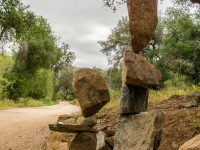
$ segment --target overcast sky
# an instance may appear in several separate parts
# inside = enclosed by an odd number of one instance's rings
[[[36,15],[40,15],[47,19],[50,25],[57,36],[61,36],[61,42],[64,42],[70,45],[70,50],[74,52],[76,56],[76,60],[74,61],[73,65],[77,67],[87,67],[91,68],[95,66],[99,68],[106,69],[108,68],[108,64],[106,56],[100,52],[101,46],[96,42],[99,40],[106,40],[107,36],[111,33],[111,29],[113,29],[116,25],[121,16],[125,16],[128,15],[127,9],[126,5],[120,6],[114,14],[109,8],[103,7],[102,0],[41,0],[22,0],[22,3],[26,5],[31,5],[30,10],[32,10]],[[165,0],[161,6],[159,2],[159,9],[164,9],[168,5],[169,1],[166,2]]]

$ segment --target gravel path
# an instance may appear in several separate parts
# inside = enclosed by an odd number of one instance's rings
[[[65,114],[70,114],[79,111],[79,107],[71,105],[67,102],[60,102],[59,104],[52,106],[43,107],[27,108],[18,108],[14,109],[0,110],[0,150],[44,150],[45,148],[45,143],[48,138],[50,134],[50,131],[48,127],[48,124],[56,123],[58,116]]]

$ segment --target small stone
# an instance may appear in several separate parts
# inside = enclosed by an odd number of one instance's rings
[[[198,104],[196,100],[192,100],[188,102],[185,104],[186,109],[187,108],[194,107],[198,107]]]
[[[108,137],[107,136],[106,141],[111,148],[115,147],[114,146],[114,136],[110,136],[112,137]]]
[[[131,85],[123,85],[121,90],[121,94],[120,103],[119,111],[118,111],[120,115],[127,114],[135,114],[146,111],[147,110],[148,98],[148,89],[143,87]]]
[[[69,150],[87,150],[85,149],[90,150],[96,150],[97,141],[96,134],[97,133],[83,132],[79,132],[72,141],[69,147]]]
[[[60,115],[58,118],[57,122],[62,122],[68,119],[73,118],[73,116],[68,114],[63,114],[65,115]]]
[[[97,123],[97,118],[94,114],[93,116],[84,118],[85,117],[79,117],[78,120],[78,124],[90,127],[94,127]]]
[[[47,146],[46,150],[52,150],[54,147],[54,149],[63,150],[68,150],[69,148],[68,143],[66,142],[62,142],[58,140],[62,137],[62,134],[57,132],[54,132],[49,138],[47,142]]]
[[[159,147],[163,125],[165,118],[165,113],[162,111],[151,111],[147,112],[143,112],[139,114],[133,115],[125,115],[119,116],[117,126],[117,130],[115,135],[114,146],[114,150],[125,150],[123,149],[130,150],[155,150]]]
[[[110,147],[107,145],[106,140],[106,134],[104,132],[100,131],[96,134],[97,139],[97,143],[96,150],[110,150]]]
[[[108,127],[110,128],[106,128],[106,129],[102,131],[106,133],[107,137],[114,136],[116,131],[116,128],[114,127]]]
[[[159,86],[161,81],[161,72],[154,66],[145,59],[144,58],[141,54],[136,54],[133,52],[129,50],[126,50],[124,53],[124,58],[122,64],[122,69],[123,67],[122,74],[122,85],[126,84],[130,84],[140,86]]]
[[[74,93],[80,104],[81,109],[84,117],[88,117],[93,115],[97,113],[104,105],[110,101],[110,97],[107,85],[103,78],[95,71],[89,68],[82,68],[78,70],[75,73],[72,83]]]

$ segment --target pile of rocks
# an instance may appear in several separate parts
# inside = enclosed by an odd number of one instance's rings
[[[84,117],[79,117],[76,122],[75,118],[70,117],[66,119],[66,118],[62,120],[62,116],[58,121],[57,124],[50,124],[49,126],[50,130],[59,132],[70,133],[77,133],[69,146],[69,150],[81,150],[85,149],[92,150],[110,150],[109,144],[105,141],[107,136],[105,132],[95,130],[93,127],[97,124],[97,118],[95,115],[106,103],[110,101],[110,97],[108,89],[106,83],[100,75],[95,71],[91,69],[87,68],[83,68],[76,71],[74,77],[72,84],[73,86],[74,93],[80,104],[81,110]]]
[[[159,110],[155,111],[146,112],[148,103],[148,86],[159,86],[161,79],[161,75],[160,71],[146,60],[143,57],[140,53],[144,47],[148,44],[152,37],[154,33],[157,23],[157,0],[148,1],[150,0],[127,0],[127,4],[129,17],[129,29],[132,39],[132,50],[128,50],[124,52],[124,56],[122,64],[122,82],[121,97],[119,111],[119,115],[117,125],[117,130],[115,135],[114,146],[114,150],[140,150],[155,150],[158,148],[161,138],[161,134],[163,125],[165,118],[165,113]]]

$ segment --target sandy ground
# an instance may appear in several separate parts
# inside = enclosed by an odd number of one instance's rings
[[[20,108],[14,109],[0,110],[0,150],[42,150],[46,149],[45,144],[51,132],[48,127],[48,124],[56,123],[58,116],[65,114],[71,114],[76,112],[79,111],[79,108],[75,106],[71,105],[67,102],[60,102],[59,104],[52,106],[43,107],[29,108]]]

